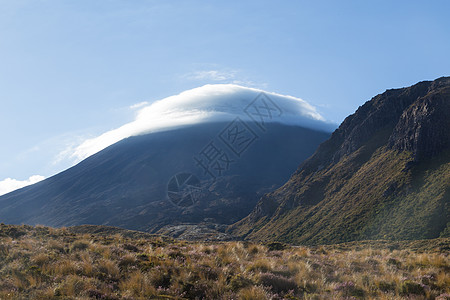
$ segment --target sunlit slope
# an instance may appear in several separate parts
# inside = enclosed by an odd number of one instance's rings
[[[450,167],[450,78],[442,78],[432,82],[422,82],[409,88],[390,90],[373,98],[345,120],[328,141],[324,142],[312,157],[302,164],[294,175],[283,187],[263,197],[251,214],[230,228],[231,232],[249,239],[285,241],[295,243],[332,243],[365,239],[413,239],[432,238],[449,235]]]

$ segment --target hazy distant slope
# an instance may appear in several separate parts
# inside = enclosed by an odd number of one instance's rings
[[[275,118],[261,128],[259,123],[239,119],[240,131],[246,126],[250,129],[247,136],[234,138],[246,148],[230,150],[221,139],[234,134],[234,120],[218,122],[208,121],[137,136],[127,138],[90,157],[73,167],[44,181],[0,197],[0,222],[17,224],[42,224],[54,226],[65,226],[85,224],[98,224],[120,226],[125,228],[155,231],[165,225],[208,222],[212,223],[231,224],[246,216],[253,208],[261,196],[279,186],[288,179],[297,165],[313,153],[316,147],[331,134],[321,130],[279,123]],[[199,181],[200,186],[193,204],[174,205],[168,198],[168,192],[172,187],[174,178],[180,181],[179,173],[193,174]],[[195,159],[210,145],[220,147],[221,155],[219,159],[224,170],[214,181],[199,165]],[[245,104],[251,103],[254,98],[238,99]],[[225,165],[224,153],[229,158]],[[190,185],[187,190],[181,190],[180,195],[189,190]],[[218,169],[215,164],[209,168]],[[320,124],[329,125],[316,120]]]
[[[218,84],[199,87],[149,104],[140,109],[135,120],[87,141],[76,148],[75,155],[81,158],[94,154],[72,168],[39,183],[0,197],[0,221],[7,223],[45,224],[55,226],[87,224],[117,225],[127,228],[155,231],[165,225],[202,222],[228,224],[235,222],[249,213],[261,195],[281,185],[295,169],[296,165],[311,155],[317,146],[329,136],[333,124],[328,123],[312,106],[302,99],[230,84]]]

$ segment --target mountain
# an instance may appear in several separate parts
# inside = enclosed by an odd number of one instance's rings
[[[249,214],[261,196],[283,184],[295,170],[297,165],[312,154],[319,144],[330,136],[329,125],[309,104],[300,99],[231,85],[209,85],[173,96],[154,103],[140,111],[135,121],[87,142],[80,146],[77,153],[87,153],[104,148],[73,167],[48,179],[0,197],[0,220],[5,223],[20,224],[40,224],[54,226],[66,226],[86,224],[105,225],[155,232],[159,230],[174,232],[189,225],[202,223],[208,234],[226,230],[221,224],[231,224]]]
[[[297,170],[283,186],[261,198],[254,210],[242,220],[230,226],[229,232],[247,239],[264,240],[275,240],[300,244],[324,244],[369,239],[424,239],[449,236],[450,230],[450,77],[444,77],[433,81],[425,81],[407,88],[393,89],[376,96],[343,121],[328,140],[321,144],[313,155],[299,166]]]

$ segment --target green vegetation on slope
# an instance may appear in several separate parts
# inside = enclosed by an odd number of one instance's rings
[[[409,168],[410,158],[408,153],[379,148],[369,160],[354,171],[355,166],[364,154],[362,149],[327,170],[320,171],[314,175],[314,179],[297,192],[296,198],[305,199],[309,193],[318,195],[317,189],[323,190],[323,199],[309,203],[293,203],[291,209],[280,207],[271,220],[263,219],[264,225],[248,234],[247,239],[270,240],[278,240],[291,243],[306,244],[322,244],[365,239],[420,239],[437,237],[448,225],[449,216],[443,213],[449,211],[448,204],[450,185],[450,162],[438,164],[434,167],[424,168],[423,164],[434,164],[427,161],[420,165]],[[246,225],[243,221],[240,233],[245,232],[252,224]]]
[[[409,88],[390,90],[373,98],[345,120],[328,141],[321,144],[315,154],[302,164],[298,170],[285,185],[274,192],[264,196],[250,215],[229,227],[229,232],[249,240],[266,241],[273,240],[304,245],[325,244],[368,239],[387,239],[394,240],[435,238],[449,236],[450,228],[450,125],[450,78],[441,78],[433,82],[423,82]]]

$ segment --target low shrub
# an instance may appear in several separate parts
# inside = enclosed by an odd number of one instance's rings
[[[267,243],[267,247],[269,251],[279,251],[287,249],[289,247],[285,244],[280,242],[273,242],[268,244]]]
[[[89,247],[89,243],[88,243],[84,241],[76,241],[71,245],[70,250],[72,252],[81,251],[85,250]]]
[[[231,289],[236,292],[237,291],[243,288],[249,287],[250,286],[254,284],[254,282],[250,279],[245,277],[241,274],[238,274],[231,278],[230,283]]]
[[[425,294],[425,290],[423,286],[421,284],[411,281],[408,280],[403,282],[402,283],[400,287],[400,293],[403,295],[423,295]]]
[[[286,293],[290,291],[297,291],[298,287],[295,281],[282,276],[276,275],[269,273],[265,273],[260,275],[259,283],[263,285],[264,286],[269,287],[273,292],[278,293]]]

